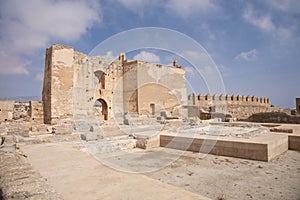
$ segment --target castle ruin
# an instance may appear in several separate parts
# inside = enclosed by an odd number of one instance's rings
[[[97,56],[89,56],[75,50],[72,47],[56,44],[46,50],[43,91],[42,94],[42,102],[31,102],[29,115],[32,120],[44,121],[47,124],[56,124],[63,119],[70,119],[93,116],[101,120],[114,120],[122,123],[126,114],[142,115],[150,117],[161,116],[172,118],[184,118],[197,116],[200,117],[200,112],[229,114],[232,118],[245,119],[256,113],[274,112],[282,111],[282,108],[271,106],[270,98],[262,98],[254,96],[203,94],[197,95],[193,93],[187,96],[185,70],[175,60],[172,66],[157,64],[135,60],[127,60],[125,54],[121,54],[118,59],[114,60],[105,57]],[[0,106],[0,111],[1,121],[12,119],[13,107],[14,102],[8,101],[3,101]],[[296,108],[299,114],[300,101],[298,97],[296,100]]]
[[[121,54],[118,60],[111,60],[107,58],[96,56],[92,57],[76,51],[71,47],[60,45],[52,45],[46,52],[43,93],[44,111],[44,123],[56,124],[58,120],[66,118],[73,118],[76,116],[88,116],[95,115],[104,120],[114,119],[115,120],[122,120],[124,115],[128,113],[132,113],[140,115],[159,115],[163,114],[167,116],[178,117],[185,115],[182,106],[187,104],[185,70],[177,65],[172,66],[168,66],[133,60],[127,60],[125,54]]]

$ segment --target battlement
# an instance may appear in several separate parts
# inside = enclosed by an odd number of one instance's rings
[[[211,95],[209,94],[205,95],[201,94],[197,95],[193,93],[188,96],[188,106],[196,106],[200,109],[209,112],[217,112],[229,114],[236,118],[242,119],[243,118],[247,118],[255,113],[275,111],[275,108],[272,108],[271,105],[270,98],[258,97],[254,96],[234,95],[223,95],[225,94],[217,95],[218,94]]]
[[[250,105],[252,104],[257,106],[258,105],[266,106],[271,105],[270,102],[270,98],[266,98],[253,96],[235,95],[225,95],[223,94],[219,95],[215,94],[211,96],[210,94],[202,95],[204,94],[195,95],[197,94],[193,93],[189,95],[188,98],[189,105],[194,105],[198,104],[195,102],[210,101],[215,101],[213,102],[220,101],[227,102],[228,104],[235,103],[239,103],[244,102],[249,104]]]

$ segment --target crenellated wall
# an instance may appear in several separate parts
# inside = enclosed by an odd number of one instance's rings
[[[281,109],[272,107],[271,108],[270,98],[263,98],[254,96],[230,95],[215,95],[217,94],[211,96],[210,94],[205,95],[201,94],[197,95],[193,93],[188,96],[188,105],[193,106],[198,106],[199,108],[208,112],[216,112],[225,113],[231,114],[233,118],[243,119],[247,118],[253,114],[256,113],[278,111]]]

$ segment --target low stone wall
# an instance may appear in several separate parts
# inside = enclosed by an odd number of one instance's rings
[[[289,136],[288,134],[289,144],[289,149],[292,150],[300,151],[300,135],[294,135],[290,134]]]
[[[28,114],[29,108],[29,103],[27,102],[16,102],[14,103],[13,118],[14,120],[25,119],[27,120],[29,116]]]
[[[247,119],[247,121],[253,122],[266,123],[285,123],[296,124],[300,124],[300,116],[287,115],[289,114],[282,112],[267,112],[265,113],[258,113],[254,114]]]
[[[268,162],[269,161],[288,150],[288,136],[283,134],[270,134],[249,139],[236,138],[234,139],[226,138],[210,139],[204,136],[191,137],[185,136],[180,136],[173,134],[161,134],[160,137],[160,146],[162,147],[195,152],[207,153],[215,155],[227,156]],[[209,153],[204,151],[209,150]]]
[[[41,101],[30,101],[29,104],[29,114],[31,121],[34,121],[38,123],[43,123],[44,120],[43,115],[44,115],[43,108],[43,102]]]

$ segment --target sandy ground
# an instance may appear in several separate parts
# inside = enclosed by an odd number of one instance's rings
[[[149,173],[140,174],[136,174],[121,172],[103,165],[88,153],[81,151],[82,147],[82,143],[63,143],[41,144],[23,146],[22,149],[28,156],[29,162],[34,166],[65,199],[98,199],[201,199],[202,196],[214,199],[282,199],[296,200],[300,199],[300,152],[292,151],[288,151],[270,162],[264,162],[247,160],[220,156],[208,155],[204,158],[200,159],[197,153],[179,151],[177,150],[160,148],[149,151],[153,154],[147,154],[142,150],[133,150],[134,156],[129,152],[125,152],[110,154],[106,155],[107,160],[112,162],[116,160],[122,163],[122,167],[144,168],[149,169],[154,168],[163,162],[169,162],[168,158],[176,158],[174,162],[165,167]],[[137,153],[142,153],[141,159],[137,159]]]
[[[38,170],[41,174],[56,191],[61,194],[64,199],[119,199],[184,199],[208,199],[196,194],[188,191],[159,181],[148,177],[142,174],[135,174],[122,172],[106,167],[89,154],[80,150],[81,143],[70,143],[63,142],[59,143],[37,144],[21,146],[21,150],[28,156],[28,160],[32,165],[34,169]]]
[[[290,150],[277,157],[270,162],[264,162],[212,155],[200,159],[198,153],[187,152],[171,149],[160,148],[148,150],[135,149],[110,153],[95,153],[93,157],[85,151],[96,144],[76,141],[74,142],[59,142],[43,144],[36,144],[21,146],[22,150],[28,155],[28,160],[65,199],[202,199],[206,197],[220,200],[231,199],[235,200],[246,199],[275,199],[300,200],[300,152]],[[294,134],[300,134],[300,125],[283,125],[282,128],[294,128]],[[137,171],[143,173],[127,173],[127,171]],[[104,166],[108,163],[113,165]]]
[[[247,160],[220,156],[209,155],[203,159],[198,158],[198,153],[187,152],[176,161],[162,170],[147,175],[156,179],[213,199],[234,199],[238,200],[243,199],[257,199],[300,200],[300,152],[292,151],[288,151],[270,162],[264,162]]]

